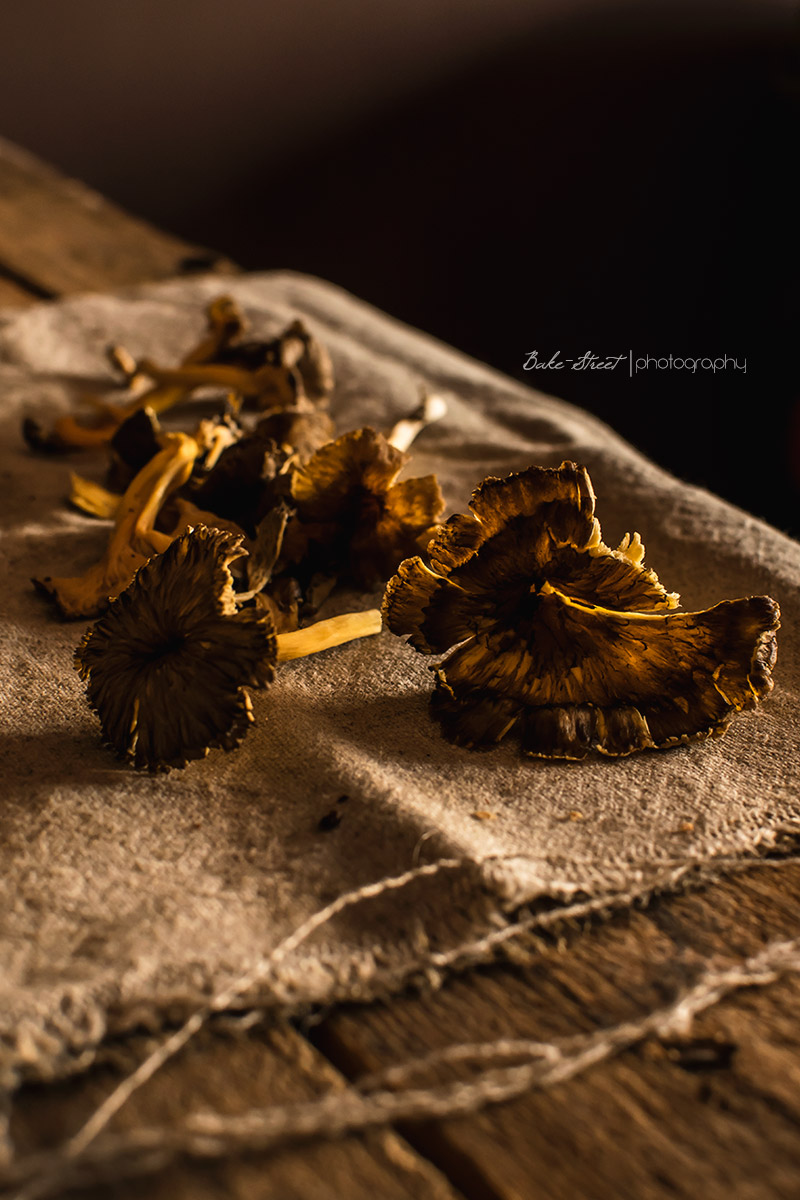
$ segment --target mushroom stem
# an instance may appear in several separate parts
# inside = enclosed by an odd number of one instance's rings
[[[175,433],[164,435],[164,447],[137,475],[119,501],[115,513],[115,525],[103,557],[81,576],[47,578],[38,582],[39,587],[54,598],[64,617],[93,616],[103,609],[109,596],[116,596],[127,587],[136,571],[152,555],[162,553],[174,538],[156,530],[154,523],[165,496],[185,483],[200,451],[197,441],[187,435]]]
[[[122,375],[127,386],[131,386],[142,379],[135,358],[123,345],[113,344],[107,347],[106,356],[112,367]]]
[[[379,633],[382,627],[382,620],[380,610],[372,609],[366,611],[349,613],[323,620],[302,629],[277,635],[277,661],[285,661],[302,657],[357,639]]]
[[[102,422],[95,426],[84,426],[71,415],[64,416],[56,420],[53,427],[54,434],[69,448],[93,448],[106,445],[111,439],[127,413],[127,409],[108,405],[103,414]]]
[[[189,477],[200,448],[195,438],[179,433],[165,435],[165,447],[138,474],[124,495],[118,511],[117,526],[111,542],[124,541],[135,547],[143,543],[157,553],[162,553],[174,538],[155,530],[155,521],[166,496],[184,484]]]
[[[187,384],[179,380],[162,380],[143,370],[143,364],[139,364],[123,347],[116,346],[109,349],[108,354],[113,365],[124,375],[134,394],[123,405],[95,404],[101,419],[96,426],[84,426],[72,416],[65,416],[56,421],[53,432],[68,447],[96,448],[106,445],[124,420],[146,406],[158,414],[176,406],[189,396],[195,384]],[[191,372],[192,368],[213,359],[220,350],[244,330],[243,318],[234,301],[229,296],[220,296],[207,307],[208,330],[201,340],[183,359],[181,368]],[[147,383],[147,375],[155,379],[155,385]]]
[[[447,410],[447,403],[441,396],[434,394],[425,394],[416,409],[405,418],[395,423],[386,436],[387,442],[402,452],[406,452],[410,447],[416,438],[426,426],[442,418]]]

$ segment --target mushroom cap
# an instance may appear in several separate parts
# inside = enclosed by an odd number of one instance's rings
[[[320,448],[292,473],[291,500],[296,514],[287,528],[283,553],[285,563],[310,562],[313,568],[349,575],[365,586],[372,586],[389,577],[403,559],[420,548],[421,539],[428,540],[445,507],[435,475],[397,482],[397,477],[410,456],[390,445],[382,435],[367,427],[346,434]]]
[[[639,749],[660,748],[724,731],[734,711],[750,707],[771,689],[779,608],[768,596],[724,602],[702,613],[676,613],[678,595],[666,592],[653,572],[643,567],[644,548],[638,536],[627,537],[615,551],[602,543],[592,486],[586,469],[565,461],[559,468],[531,468],[506,479],[487,478],[473,494],[469,514],[452,517],[435,535],[428,549],[430,568],[419,557],[405,561],[387,587],[384,603],[385,623],[423,653],[440,653],[455,647],[438,669],[432,707],[449,739],[468,746],[491,745],[519,723],[525,753],[545,757],[582,758],[592,749],[608,755],[625,755]]]
[[[253,719],[247,687],[264,687],[273,679],[277,648],[272,621],[267,613],[237,609],[229,563],[242,554],[240,535],[199,526],[176,539],[163,554],[152,557],[137,572],[130,586],[113,601],[104,616],[86,632],[75,654],[75,665],[86,682],[89,702],[100,718],[104,739],[137,768],[156,770],[185,766],[189,760],[204,757],[210,747],[233,748],[239,745]]]

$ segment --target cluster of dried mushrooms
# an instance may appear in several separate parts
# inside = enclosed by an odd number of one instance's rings
[[[63,417],[49,430],[27,420],[23,432],[32,448],[45,454],[104,447],[111,453],[107,487],[73,474],[71,500],[80,510],[113,524],[101,559],[79,577],[45,577],[34,582],[66,618],[101,617],[84,635],[75,658],[108,744],[136,767],[157,770],[183,766],[215,747],[234,748],[253,721],[248,688],[265,687],[277,663],[380,631],[382,614],[374,609],[307,624],[334,588],[345,583],[370,592],[388,582],[382,607],[386,625],[425,654],[450,654],[437,669],[432,708],[447,738],[469,748],[496,743],[516,725],[528,755],[578,760],[592,750],[611,756],[668,746],[724,731],[733,712],[753,705],[771,689],[779,610],[768,596],[733,600],[701,613],[676,613],[678,601],[643,564],[644,548],[637,534],[613,550],[602,543],[587,470],[569,462],[556,469],[534,467],[505,479],[486,478],[473,495],[469,513],[439,523],[445,506],[435,476],[397,480],[416,434],[443,413],[443,403],[431,395],[385,436],[367,427],[336,436],[327,408],[334,382],[330,356],[299,320],[273,340],[247,340],[244,318],[230,296],[210,303],[205,335],[177,367],[166,368],[115,347],[108,353],[121,378],[122,402],[94,398],[91,423]],[[225,398],[191,433],[163,431],[158,415],[198,395]]]
[[[228,296],[208,306],[206,335],[178,367],[165,368],[115,347],[109,357],[122,374],[123,402],[94,399],[91,423],[61,417],[49,431],[28,420],[22,430],[33,450],[51,454],[105,447],[111,458],[106,486],[73,474],[70,500],[79,510],[113,524],[102,557],[79,576],[45,577],[33,581],[65,618],[101,617],[84,635],[75,657],[107,742],[135,766],[155,770],[181,766],[216,746],[229,749],[239,744],[252,719],[248,689],[268,685],[276,663],[381,631],[380,611],[371,609],[308,623],[337,585],[376,590],[406,557],[425,549],[445,507],[435,476],[397,481],[415,434],[443,413],[441,402],[430,396],[385,436],[367,427],[336,437],[328,410],[334,375],[327,351],[298,320],[272,341],[246,340],[243,316]],[[163,430],[158,416],[198,395],[210,397],[217,410],[188,433]]]

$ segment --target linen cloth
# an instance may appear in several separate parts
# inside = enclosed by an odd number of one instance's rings
[[[521,905],[646,888],[673,867],[753,854],[800,828],[795,772],[798,725],[797,617],[800,594],[800,545],[719,499],[669,477],[587,413],[507,379],[316,279],[282,272],[246,277],[169,282],[110,296],[90,295],[0,315],[0,387],[2,391],[2,583],[4,622],[0,891],[0,1083],[79,1070],[108,1033],[174,1019],[261,964],[272,949],[314,912],[351,889],[443,858],[464,860],[464,868],[448,868],[347,910],[243,990],[239,1001],[296,1013],[313,1004],[385,994],[479,939]],[[783,608],[774,693],[755,711],[737,716],[725,737],[624,759],[563,763],[523,759],[512,737],[492,751],[476,753],[447,744],[428,712],[432,662],[389,633],[282,665],[271,688],[253,695],[257,723],[235,753],[219,752],[163,777],[133,772],[104,748],[71,658],[86,623],[63,623],[30,586],[31,576],[77,574],[101,555],[108,527],[65,506],[69,467],[101,479],[101,458],[43,459],[27,451],[19,432],[22,417],[72,411],[85,377],[108,377],[104,348],[113,341],[164,364],[176,363],[202,332],[204,303],[225,290],[244,307],[255,337],[273,336],[299,315],[332,353],[337,381],[331,409],[339,433],[367,424],[384,431],[416,405],[421,387],[445,397],[448,415],[418,438],[405,476],[437,473],[450,511],[463,511],[481,478],[571,459],[589,468],[606,544],[638,529],[659,579],[692,610],[750,594],[771,594]],[[347,597],[350,608],[379,605],[378,595]]]

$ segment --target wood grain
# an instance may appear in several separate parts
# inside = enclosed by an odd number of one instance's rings
[[[220,256],[190,245],[127,214],[79,182],[68,179],[7,142],[0,140],[0,264],[24,287],[27,283],[38,296],[58,296],[74,292],[121,287],[170,277],[205,266],[207,270],[232,269],[233,265]]]
[[[403,1127],[410,1142],[439,1165],[470,1200],[583,1200],[697,1198],[796,1196],[800,1190],[800,1032],[797,1027],[798,983],[790,980],[736,994],[698,1020],[690,1038],[679,1044],[648,1043],[565,1084],[456,1120]],[[606,1027],[661,1006],[691,982],[709,961],[729,962],[756,953],[768,939],[797,937],[800,912],[800,866],[787,866],[738,875],[699,892],[665,898],[586,930],[565,930],[562,939],[530,949],[531,961],[523,966],[494,966],[451,981],[442,991],[363,1009],[351,1007],[333,1013],[312,1032],[315,1043],[351,1077],[457,1042],[505,1037],[552,1038]]]
[[[410,1149],[396,1133],[380,1131],[335,1142],[290,1148],[266,1157],[255,1154],[235,1160],[179,1164],[154,1176],[71,1190],[66,1195],[94,1200],[193,1200],[376,1200],[459,1200],[458,1194],[439,1171]],[[116,1130],[157,1123],[169,1124],[179,1116],[205,1109],[234,1114],[250,1107],[301,1101],[345,1085],[341,1077],[291,1026],[281,1023],[268,1029],[226,1034],[207,1029],[136,1093],[111,1125]],[[145,1055],[145,1047],[134,1042],[121,1050],[117,1069],[99,1067],[68,1083],[24,1087],[16,1097],[11,1133],[19,1154],[56,1145],[75,1132],[121,1078]]]
[[[11,306],[27,306],[38,302],[42,297],[34,292],[24,285],[19,283],[13,279],[0,275],[0,307]]]

